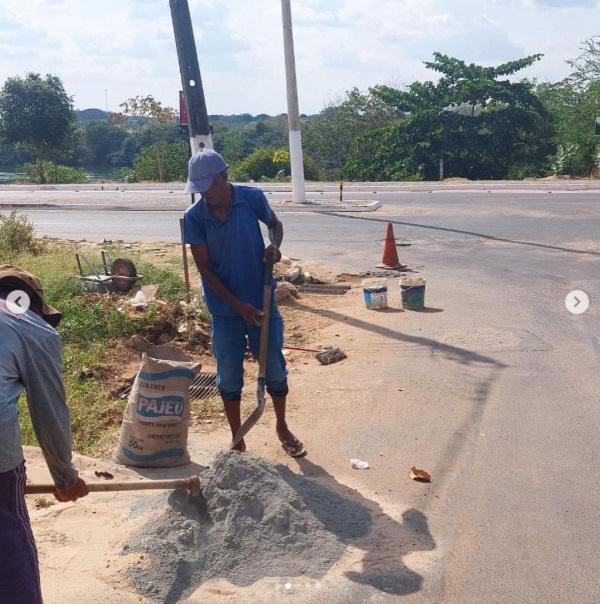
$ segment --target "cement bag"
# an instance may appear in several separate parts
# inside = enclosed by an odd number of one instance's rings
[[[144,353],[141,366],[132,388],[123,418],[119,442],[116,452],[116,460],[124,465],[142,467],[169,467],[187,464],[190,460],[187,444],[190,413],[189,388],[200,369],[200,363],[155,359]]]

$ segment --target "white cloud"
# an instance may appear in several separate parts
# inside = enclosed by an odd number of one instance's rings
[[[439,0],[292,0],[300,102],[303,113],[318,111],[329,100],[338,98],[354,85],[363,88],[379,83],[402,85],[417,79],[436,77],[422,65],[436,49],[469,61],[491,64],[542,51],[546,58],[527,73],[545,79],[559,79],[567,73],[566,59],[577,55],[580,41],[596,33],[600,10],[593,0]],[[137,94],[152,94],[167,104],[175,105],[180,82],[169,9],[167,0],[104,0],[100,3],[77,0],[0,0],[0,82],[9,76],[34,71],[59,74],[79,107],[104,106],[104,89],[108,89],[110,106],[114,109],[124,99]],[[285,111],[285,93],[280,0],[189,0],[209,112],[213,113],[252,112],[278,113]]]

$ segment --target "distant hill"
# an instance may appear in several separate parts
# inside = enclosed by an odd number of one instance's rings
[[[285,117],[285,113],[279,116],[272,116],[265,114],[261,114],[254,116],[248,113],[228,115],[215,114],[209,115],[209,122],[213,124],[218,123],[229,127],[251,125],[249,124],[264,122],[278,118]],[[90,108],[77,111],[79,123],[84,124],[95,121],[105,121],[109,119],[109,115],[106,111],[96,108]]]
[[[91,108],[77,111],[79,123],[88,123],[94,121],[104,121],[108,120],[109,116],[107,112],[100,109],[94,108]]]

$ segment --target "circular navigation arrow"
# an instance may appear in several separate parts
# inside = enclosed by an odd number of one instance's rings
[[[8,310],[12,313],[18,315],[25,313],[29,309],[31,301],[29,295],[25,292],[21,290],[14,290],[8,294],[6,298],[6,305]]]
[[[589,297],[583,290],[573,290],[566,295],[565,302],[565,306],[571,314],[578,315],[582,314],[588,310],[590,302]]]

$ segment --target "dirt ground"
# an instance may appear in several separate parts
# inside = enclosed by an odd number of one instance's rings
[[[142,493],[93,494],[76,503],[60,504],[48,496],[29,496],[28,503],[39,550],[44,597],[47,604],[70,602],[90,603],[116,601],[124,603],[148,601],[134,592],[127,578],[128,567],[149,563],[141,554],[123,554],[122,547],[129,537],[145,523],[152,522],[154,496]],[[352,283],[352,289],[343,296],[304,295],[279,306],[286,320],[286,342],[311,348],[338,346],[348,354],[348,359],[329,366],[321,366],[311,353],[286,349],[291,391],[289,406],[290,425],[306,443],[309,452],[303,473],[311,477],[311,451],[316,445],[316,435],[325,433],[316,424],[334,425],[336,412],[325,405],[324,393],[332,389],[351,392],[365,387],[361,369],[376,361],[382,350],[378,344],[382,336],[365,341],[355,321],[367,320],[384,330],[390,319],[400,313],[398,297],[390,290],[390,310],[377,312],[366,310],[359,278],[345,275],[344,281]],[[229,437],[223,416],[217,412],[208,421],[195,410],[189,441],[192,463],[180,468],[153,470],[127,469],[108,460],[76,456],[75,463],[86,480],[98,480],[93,473],[98,470],[109,471],[118,479],[178,477],[197,473],[199,468],[210,464],[212,455],[227,446]],[[190,602],[257,601],[278,601],[287,596],[301,578],[269,577],[267,571],[265,577],[254,585],[242,587],[223,581],[209,581],[186,600]],[[372,534],[355,543],[348,541],[345,553],[321,580],[303,579],[303,590],[309,589],[316,596],[320,590],[333,589],[344,572],[367,568],[366,556],[388,539],[374,529]],[[298,463],[285,455],[274,435],[274,414],[269,406],[261,421],[249,435],[246,442],[253,453],[298,472]],[[30,481],[49,481],[40,451],[28,446],[26,453]],[[257,363],[248,362],[243,413],[249,413],[255,405],[254,384]],[[388,501],[380,507],[369,500],[372,514],[401,522],[402,512]],[[321,266],[309,268],[322,279],[334,280],[335,276]],[[354,494],[352,486],[334,481],[337,490]],[[313,433],[307,433],[307,425],[315,424]],[[377,499],[377,491],[367,494]],[[204,370],[210,370],[210,362],[205,364]],[[312,474],[319,478],[314,465]]]

